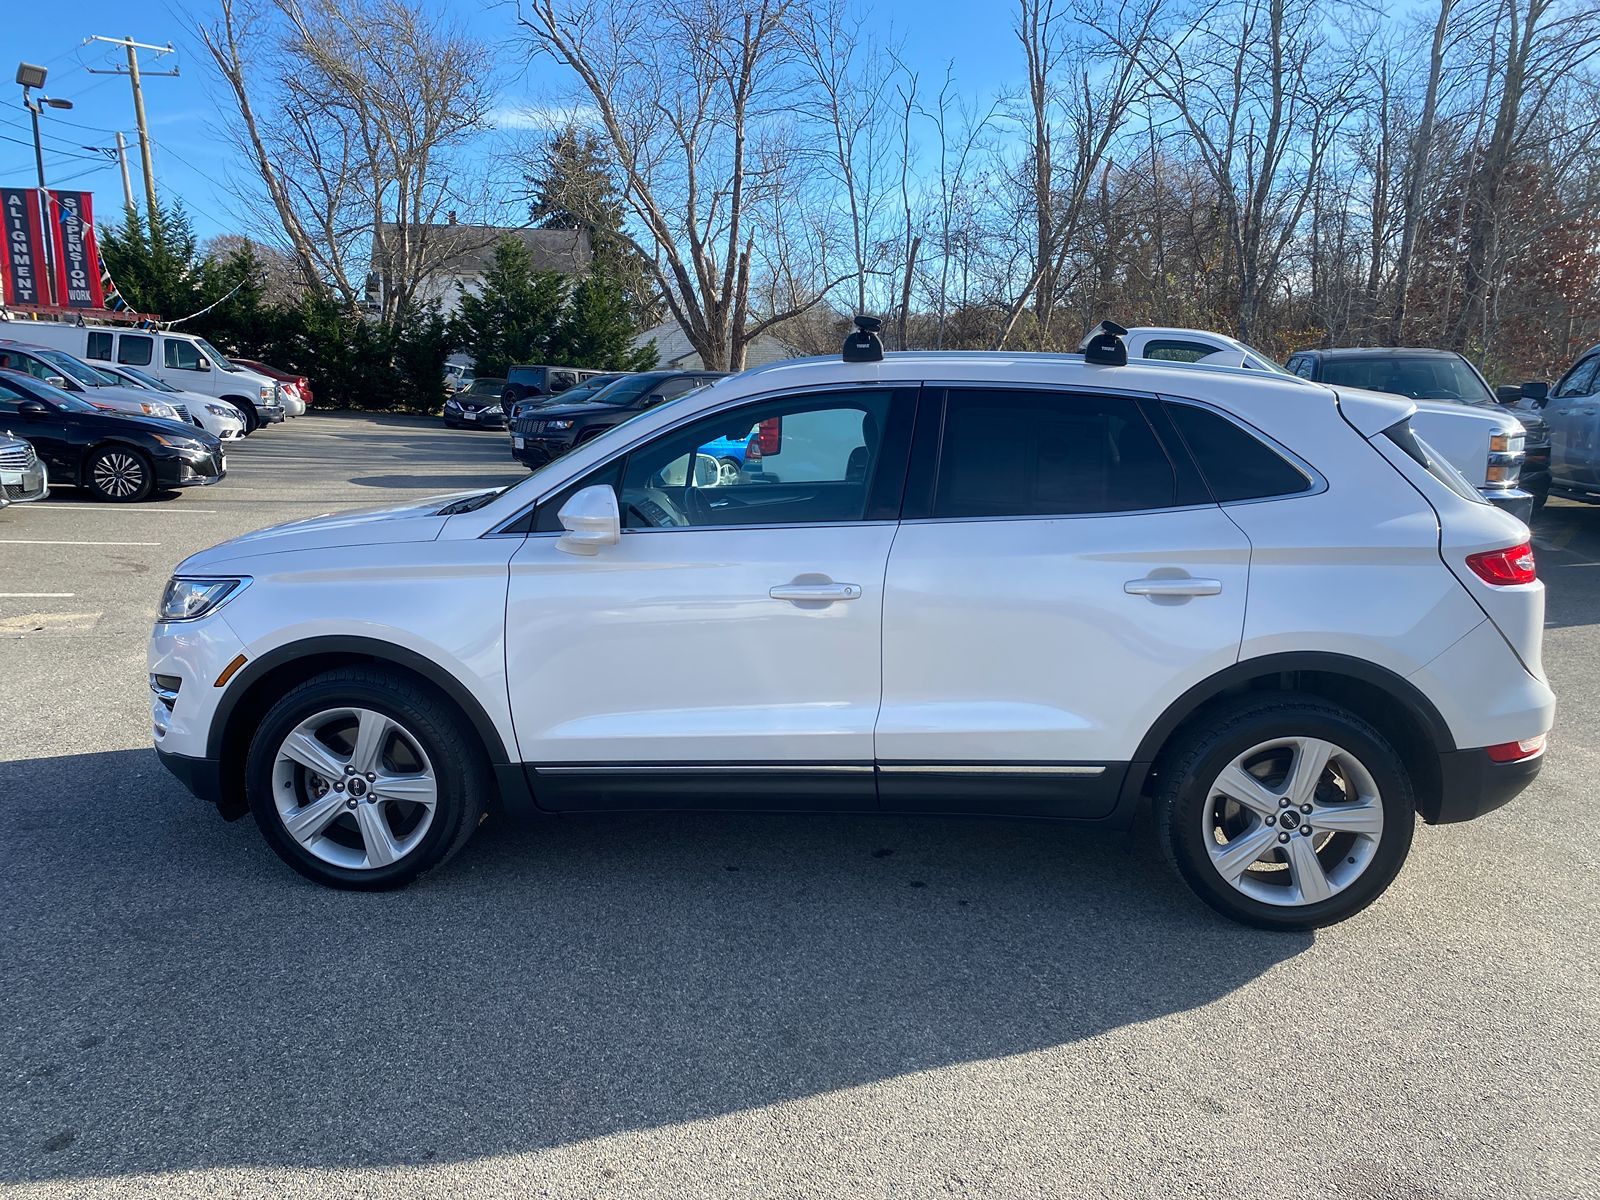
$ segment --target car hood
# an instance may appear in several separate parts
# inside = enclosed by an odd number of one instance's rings
[[[557,402],[540,405],[534,412],[540,419],[595,415],[605,413],[616,414],[624,412],[631,406],[593,403],[563,403]]]
[[[357,509],[307,518],[258,530],[219,544],[185,559],[177,569],[177,574],[200,574],[259,555],[358,545],[390,544],[436,540],[449,518],[437,513],[452,502],[481,494],[482,488],[469,491],[441,494],[401,504]]]

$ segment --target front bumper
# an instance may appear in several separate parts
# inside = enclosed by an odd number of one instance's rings
[[[1441,787],[1438,796],[1424,802],[1421,807],[1422,818],[1429,824],[1454,823],[1473,819],[1506,805],[1533,782],[1543,765],[1544,754],[1512,763],[1497,763],[1491,760],[1486,749],[1479,748],[1449,752],[1439,756]]]
[[[1496,507],[1500,508],[1525,523],[1531,520],[1534,502],[1534,497],[1532,493],[1520,487],[1514,488],[1492,488],[1487,487],[1478,489],[1483,498]]]
[[[160,762],[172,774],[196,797],[221,808],[223,799],[222,770],[220,761],[215,759],[191,757],[166,750],[158,746],[156,750]]]
[[[283,423],[287,418],[287,410],[281,406],[258,406],[257,411],[258,420],[263,424]]]
[[[26,470],[0,470],[0,504],[29,502],[43,499],[48,496],[48,474],[43,462],[37,462]]]
[[[155,465],[157,486],[166,489],[212,485],[226,477],[225,455],[220,454],[211,454],[201,457],[174,456],[157,459]]]
[[[572,439],[551,438],[513,434],[511,454],[514,459],[528,467],[536,469],[556,460],[570,451],[575,443]],[[518,438],[522,444],[517,446]]]

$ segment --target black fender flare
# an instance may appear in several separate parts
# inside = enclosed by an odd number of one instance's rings
[[[1457,750],[1450,728],[1432,702],[1403,676],[1368,660],[1331,652],[1295,651],[1243,659],[1192,686],[1174,700],[1148,730],[1138,746],[1122,791],[1124,801],[1138,796],[1157,757],[1173,733],[1205,705],[1231,688],[1263,678],[1284,673],[1311,672],[1349,678],[1378,688],[1404,708],[1428,733],[1438,754]]]
[[[255,684],[278,669],[294,663],[323,656],[359,657],[396,665],[425,679],[454,702],[477,732],[489,756],[491,766],[500,768],[514,763],[498,731],[483,706],[463,682],[431,660],[407,648],[376,639],[351,635],[325,635],[283,645],[249,662],[229,682],[213,716],[208,736],[207,757],[220,760],[224,752],[226,733],[241,700],[250,693]]]

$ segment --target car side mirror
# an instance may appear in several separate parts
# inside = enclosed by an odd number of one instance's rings
[[[201,356],[196,360],[195,370],[203,371],[211,369],[212,364],[208,358]]]
[[[61,389],[66,389],[68,385],[66,378],[59,375],[51,375],[44,377],[43,382],[51,386]]]
[[[558,513],[558,519],[566,531],[557,541],[557,549],[574,555],[593,556],[603,547],[617,544],[620,539],[620,513],[615,490],[607,485],[593,485],[582,489],[569,498]]]
[[[49,409],[47,405],[40,401],[32,399],[26,399],[19,402],[16,410],[19,415],[32,416],[44,415],[48,413]]]
[[[1523,393],[1521,386],[1513,384],[1503,384],[1496,387],[1495,396],[1497,402],[1503,405],[1514,405],[1522,399]]]
[[[642,402],[641,407],[648,408],[653,407],[665,402],[666,397],[659,393],[653,393],[646,396]]]
[[[1547,402],[1549,397],[1550,385],[1547,381],[1526,381],[1519,386],[1520,397],[1539,407],[1543,407]]]

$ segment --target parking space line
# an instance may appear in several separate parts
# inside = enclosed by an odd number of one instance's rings
[[[0,592],[0,599],[35,598],[74,598],[76,593],[26,593],[22,592],[10,593]]]
[[[23,545],[82,546],[146,547],[159,547],[161,543],[149,542],[48,540],[22,539],[0,539],[0,544]]]
[[[221,510],[189,508],[171,508],[166,505],[127,507],[116,509],[109,509],[103,506],[95,507],[71,504],[54,504],[30,502],[27,511],[42,510],[88,512],[93,512],[97,515],[109,512],[143,515],[154,513],[167,513],[216,514]]]

